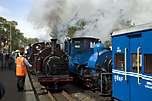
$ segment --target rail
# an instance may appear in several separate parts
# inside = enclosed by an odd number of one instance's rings
[[[29,72],[29,69],[27,67],[28,71],[28,75],[32,88],[34,92],[35,97],[37,101],[40,101],[38,94],[36,90],[32,81],[32,80],[31,76]]]
[[[64,97],[68,99],[68,101],[76,101],[74,98],[65,91],[63,90],[61,94],[64,96],[66,96]]]
[[[48,96],[51,100],[52,101],[57,101],[53,95],[49,92],[48,91]]]
[[[48,92],[48,97],[50,98],[51,101],[76,101],[70,94],[67,93],[66,91],[63,90],[62,92],[59,92],[59,93],[50,93],[50,92]],[[60,100],[59,97],[60,97]],[[57,95],[58,95],[58,96]],[[57,98],[58,97],[58,98]]]

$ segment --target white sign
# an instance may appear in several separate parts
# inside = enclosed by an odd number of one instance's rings
[[[117,48],[117,52],[120,53],[121,53],[121,50],[119,46]]]

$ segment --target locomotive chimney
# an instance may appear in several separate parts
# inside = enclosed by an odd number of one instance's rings
[[[57,39],[51,39],[52,45],[54,44],[55,45],[57,41]]]
[[[51,45],[52,49],[52,54],[54,54],[56,47],[57,43],[57,39],[51,39],[52,47]]]

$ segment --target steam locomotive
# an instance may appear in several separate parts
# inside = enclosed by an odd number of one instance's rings
[[[100,85],[101,80],[105,82],[102,83],[106,86],[109,84],[107,83],[109,80],[107,76],[103,76],[103,78],[100,77],[102,72],[103,73],[111,73],[111,51],[105,48],[103,44],[101,43],[99,39],[90,37],[76,37],[78,38],[67,39],[65,40],[64,45],[64,51],[60,48],[60,44],[56,43],[57,39],[52,39],[51,42],[46,43],[42,42],[43,43],[37,43],[33,45],[32,50],[33,52],[31,56],[31,60],[33,65],[34,70],[37,76],[40,83],[45,86],[55,87],[64,85],[70,82],[78,83],[83,85],[86,87],[99,89],[101,84]]]
[[[73,77],[70,77],[68,73],[68,68],[67,64],[66,57],[63,51],[60,47],[60,44],[57,44],[57,39],[51,39],[51,42],[44,43],[44,42],[39,43],[35,43],[32,47],[32,53],[30,59],[33,65],[33,69],[36,74],[38,78],[38,81],[44,86],[48,87],[52,87],[58,89],[58,87],[62,86],[68,83],[73,81]]]
[[[110,86],[112,85],[108,83],[110,82],[111,84],[111,74],[109,78],[109,75],[104,75],[101,79],[101,73],[111,73],[111,54],[112,54],[110,50],[105,48],[103,44],[101,43],[99,39],[90,37],[76,37],[78,38],[67,39],[65,42],[65,51],[69,61],[68,63],[70,75],[74,76],[74,80],[77,84],[77,81],[80,85],[80,83],[86,87],[94,89],[100,89],[101,83],[100,84],[101,80],[102,80],[104,88],[107,88],[112,89],[106,86]]]

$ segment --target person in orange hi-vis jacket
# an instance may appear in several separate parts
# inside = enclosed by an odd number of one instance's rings
[[[20,55],[21,56],[17,57],[16,62],[16,71],[17,81],[17,85],[18,91],[23,91],[24,89],[25,78],[27,73],[27,69],[26,66],[31,67],[33,66],[28,62],[28,60],[22,55],[24,55],[24,51],[20,51]]]

